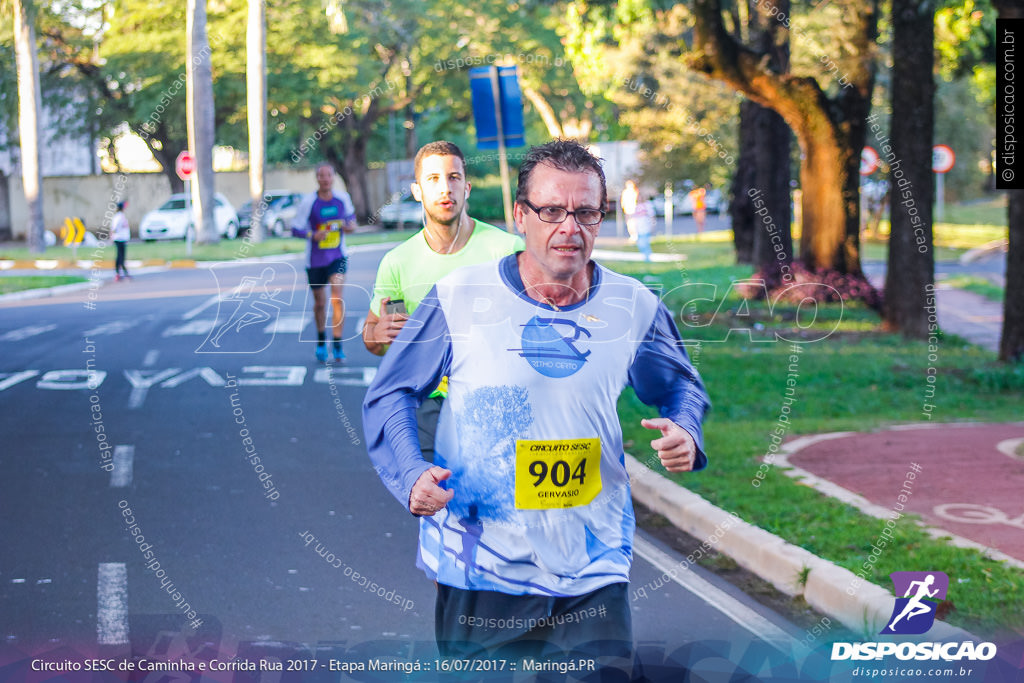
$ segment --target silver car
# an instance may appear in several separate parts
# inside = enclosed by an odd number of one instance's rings
[[[290,224],[302,200],[303,194],[287,190],[276,190],[264,193],[265,207],[263,217],[263,223],[268,233],[278,237],[290,236]],[[252,211],[252,200],[243,203],[238,212],[238,219],[240,232],[246,232],[250,227]]]

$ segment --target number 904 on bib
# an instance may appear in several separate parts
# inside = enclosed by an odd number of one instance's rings
[[[515,504],[517,509],[534,510],[569,508],[589,504],[600,492],[602,488],[600,467],[601,453],[600,439],[593,438],[559,440],[516,440]]]

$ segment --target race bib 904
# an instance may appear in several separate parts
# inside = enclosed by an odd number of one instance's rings
[[[600,439],[593,438],[560,440],[516,440],[515,504],[517,509],[537,510],[575,507],[588,504],[600,493],[602,486],[600,469],[601,449]]]

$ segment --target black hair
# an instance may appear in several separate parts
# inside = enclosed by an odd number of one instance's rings
[[[461,150],[458,146],[451,142],[443,140],[439,140],[428,143],[419,149],[414,160],[414,178],[418,182],[423,159],[429,156],[437,155],[440,156],[454,156],[461,160],[464,174],[465,174],[466,165],[465,158]]]

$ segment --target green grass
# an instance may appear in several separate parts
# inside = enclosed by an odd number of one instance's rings
[[[52,287],[67,284],[82,282],[87,282],[86,278],[74,276],[11,276],[9,277],[0,277],[0,294],[4,294],[31,289]]]
[[[185,259],[193,259],[199,261],[222,261],[243,258],[298,253],[303,253],[306,244],[302,239],[287,238],[269,238],[260,244],[249,244],[240,239],[224,240],[212,245],[193,244],[191,255],[186,254],[186,243],[180,240],[128,244],[127,258],[143,260],[156,259],[167,261]],[[71,247],[49,247],[43,255],[29,253],[28,247],[16,246],[0,247],[0,259],[24,260],[29,259],[55,259],[70,260],[74,256]],[[385,231],[355,234],[346,236],[346,244],[353,245],[404,240],[417,231],[413,230],[399,231]],[[77,259],[82,260],[114,260],[115,254],[114,246],[85,247],[81,245],[77,250]]]
[[[967,275],[958,275],[941,280],[943,284],[975,293],[993,301],[1001,303],[1004,299],[1004,288],[994,284],[986,278],[977,276]]]
[[[983,201],[950,204],[945,207],[943,219],[944,224],[958,224],[967,226],[978,225],[984,225],[1007,226],[1007,198],[1005,193],[1001,193],[997,196]]]
[[[714,405],[705,425],[705,441],[712,465],[699,475],[671,475],[677,482],[746,520],[855,572],[860,571],[885,524],[769,468],[759,487],[754,482],[782,409],[793,345],[775,338],[801,339],[795,398],[785,436],[850,430],[865,431],[892,425],[921,422],[928,367],[936,366],[938,379],[933,400],[935,421],[1017,421],[1024,394],[1024,368],[998,365],[993,355],[954,338],[943,338],[938,363],[929,363],[927,345],[882,332],[877,314],[861,305],[822,305],[813,323],[797,329],[795,307],[740,299],[729,284],[750,274],[750,268],[733,265],[730,245],[683,243],[676,246],[691,257],[681,265],[611,264],[669,292],[665,302],[676,315],[693,360],[703,377]],[[1024,632],[1024,571],[1005,567],[978,554],[930,538],[915,523],[904,519],[897,524],[896,539],[866,574],[866,580],[888,589],[890,571],[938,568],[957,578],[948,597],[954,608],[946,620],[976,633]],[[650,436],[638,423],[651,412],[628,391],[620,401],[620,417],[634,454],[644,461]],[[696,283],[716,286],[700,290],[679,285]],[[693,302],[700,296],[714,300]]]

